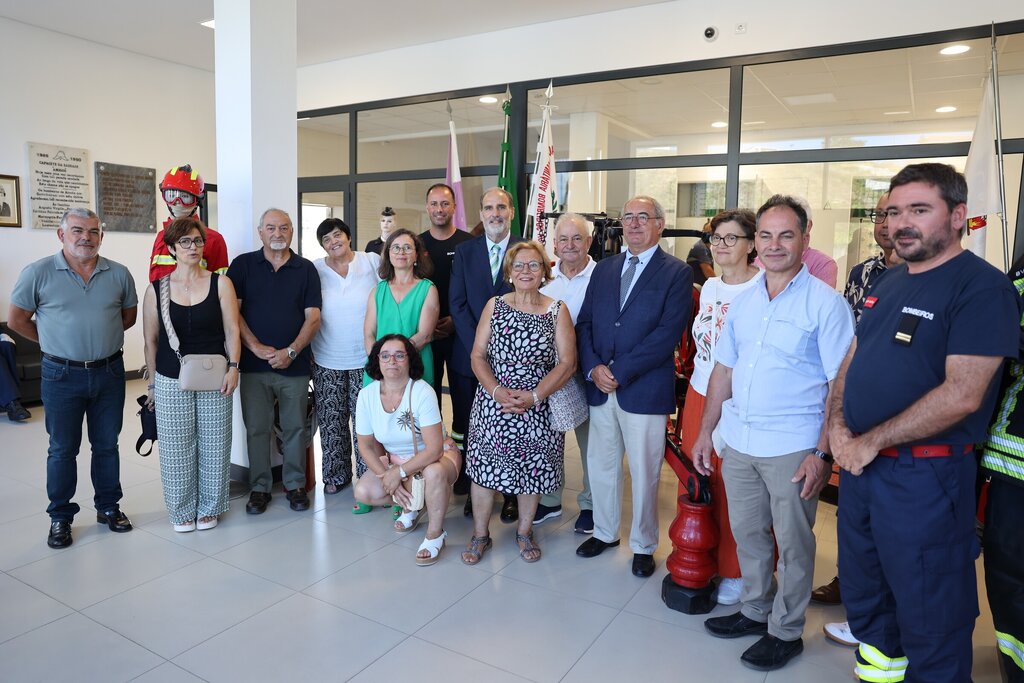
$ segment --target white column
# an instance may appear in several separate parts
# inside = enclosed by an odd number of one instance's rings
[[[259,246],[255,226],[262,212],[269,207],[284,209],[297,221],[297,73],[296,0],[215,0],[215,61],[218,229],[225,237],[230,255],[251,251]],[[236,391],[231,463],[248,467],[246,440]]]

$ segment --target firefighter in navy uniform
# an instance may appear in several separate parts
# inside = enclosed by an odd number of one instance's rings
[[[160,185],[161,195],[171,215],[163,224],[163,228],[167,227],[173,219],[196,215],[205,193],[205,184],[201,175],[188,164],[171,168],[165,175]],[[229,263],[225,240],[221,234],[206,226],[206,241],[203,251],[202,267],[210,271],[222,275],[226,274]],[[152,250],[149,279],[152,283],[175,270],[176,263],[163,239],[164,233],[162,228],[156,236]]]
[[[907,166],[892,179],[885,209],[897,253],[906,263],[883,272],[865,302],[855,339],[837,377],[830,415],[830,446],[842,469],[838,515],[839,572],[842,595],[853,635],[859,640],[855,670],[859,680],[875,682],[962,683],[971,679],[974,622],[978,614],[975,562],[979,552],[975,528],[977,466],[973,453],[974,444],[983,442],[996,397],[996,378],[1005,357],[1017,357],[1019,316],[1016,296],[1005,275],[961,247],[960,240],[966,217],[967,186],[963,176],[947,165],[931,163]]]
[[[984,552],[985,581],[1005,680],[1011,683],[1024,683],[1024,528],[1024,400],[1024,316],[1022,316],[1019,354],[1017,359],[1007,364],[1002,387],[1002,399],[997,409],[981,459],[982,475],[990,480],[985,511]],[[1024,259],[1011,269],[1011,280],[1021,300],[1021,307],[1024,312]]]

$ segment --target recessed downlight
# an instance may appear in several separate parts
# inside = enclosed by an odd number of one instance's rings
[[[497,98],[493,96],[483,96],[479,98],[479,102],[485,104],[493,104],[498,102]]]
[[[948,56],[953,55],[957,55],[965,53],[971,49],[970,46],[962,44],[948,46],[940,50],[940,54]]]
[[[710,124],[712,128],[726,128],[728,124],[726,123],[728,122],[720,121],[715,121]]]
[[[935,113],[949,113],[957,111],[957,108],[954,106],[942,106],[935,109]]]

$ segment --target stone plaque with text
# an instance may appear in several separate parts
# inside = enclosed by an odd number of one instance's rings
[[[95,162],[96,198],[96,210],[100,217],[105,231],[137,232],[156,233],[156,204],[155,169],[102,162]]]
[[[58,228],[63,213],[70,207],[81,207],[92,208],[92,201],[89,174],[89,152],[85,149],[28,142],[29,168],[29,193],[33,228]]]

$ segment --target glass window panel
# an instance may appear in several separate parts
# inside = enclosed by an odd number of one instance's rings
[[[450,134],[446,100],[426,103],[358,112],[358,165],[360,173],[437,168],[446,168]],[[500,104],[505,94],[496,92],[497,103],[481,103],[479,97],[450,100],[457,135],[460,167],[500,164],[500,146],[504,129],[504,115]]]
[[[552,113],[552,133],[558,159],[580,160],[722,153],[726,151],[727,133],[725,127],[711,127],[714,122],[726,123],[728,118],[729,69],[717,70],[663,75],[556,87],[551,103],[557,107]],[[535,158],[535,144],[540,134],[541,106],[545,101],[544,89],[528,91],[528,111],[530,131],[527,159]]]
[[[349,114],[341,114],[300,120],[297,122],[298,168],[298,177],[308,177],[345,174],[349,172]]]
[[[207,225],[217,231],[218,220],[217,207],[218,209],[217,195],[217,191],[213,190],[207,190],[203,201],[205,202],[207,208],[208,216]]]
[[[873,227],[866,215],[887,188],[891,177],[908,164],[927,161],[949,163],[962,172],[966,157],[957,158],[762,165],[747,165],[740,168],[739,206],[755,210],[772,195],[777,193],[804,196],[812,208],[811,246],[831,256],[837,261],[839,272],[837,287],[842,290],[851,267],[880,251],[873,239]],[[1016,212],[1016,197],[1020,184],[1020,155],[1006,158],[1007,177],[1008,197],[1009,227],[1009,247],[1012,254]],[[986,259],[1003,271],[1002,240],[997,222],[992,220],[986,234]]]
[[[429,187],[438,182],[444,182],[444,178],[362,183],[357,186],[358,223],[357,234],[357,249],[364,249],[367,242],[379,236],[380,213],[386,205],[392,207],[396,214],[396,223],[399,228],[406,228],[418,234],[430,228],[425,196]],[[479,212],[480,199],[484,190],[497,184],[496,176],[463,177],[463,193],[467,226],[471,229],[480,221]]]
[[[331,192],[303,193],[300,198],[302,205],[302,218],[298,244],[299,253],[307,259],[315,260],[324,256],[325,252],[316,237],[316,230],[320,223],[327,218],[338,218],[344,220],[344,192]]]
[[[982,86],[990,65],[989,39],[958,42],[971,49],[955,56],[939,54],[950,43],[867,53],[750,66],[744,69],[741,152],[862,147],[970,141],[982,99]],[[1004,107],[1004,130],[1021,130],[1022,108],[1016,107],[1008,120],[1006,103],[1024,101],[1024,46],[1020,36],[998,38]],[[940,107],[955,107],[954,112],[936,112]]]

